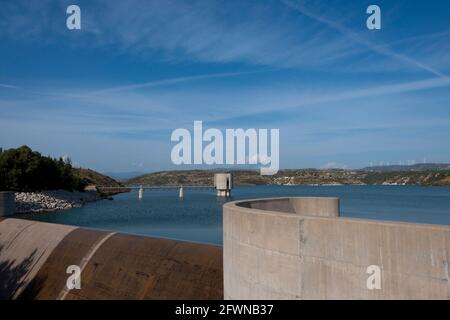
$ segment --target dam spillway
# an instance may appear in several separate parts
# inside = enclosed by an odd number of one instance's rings
[[[102,299],[223,299],[222,248],[218,246],[139,236],[80,228],[18,219],[6,218],[0,221],[0,299],[49,299],[53,300]],[[81,288],[68,290],[66,283],[68,278],[67,267],[72,265],[79,266],[81,270]]]

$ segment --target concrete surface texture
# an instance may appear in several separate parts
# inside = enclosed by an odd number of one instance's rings
[[[14,214],[15,212],[15,196],[14,192],[5,191],[1,191],[3,192],[0,192],[0,217],[9,216]]]
[[[0,299],[179,299],[223,299],[222,247],[217,246],[130,235],[17,219],[6,218],[0,220]],[[70,265],[79,266],[81,273],[81,289],[68,289],[66,280],[74,274],[66,271]]]
[[[230,202],[224,205],[223,221],[224,225],[224,299],[450,299],[449,267],[450,247],[450,227],[445,226],[390,222],[345,218],[339,217],[339,200],[334,198],[284,198]]]

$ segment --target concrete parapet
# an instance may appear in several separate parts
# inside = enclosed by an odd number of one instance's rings
[[[309,197],[300,197],[296,198],[272,198],[262,199],[243,201],[239,202],[239,206],[244,207],[263,210],[271,210],[307,216],[315,216],[338,217],[340,212],[339,202],[339,198]]]
[[[450,227],[445,226],[377,221],[339,217],[339,201],[334,198],[282,198],[231,202],[224,205],[223,223],[224,227],[224,298],[229,299],[450,299],[449,265],[450,249]],[[373,286],[374,277],[379,277],[379,286]],[[379,273],[373,269],[379,268]]]
[[[15,196],[14,192],[4,191],[0,193],[0,217],[9,216],[14,214],[15,212]]]

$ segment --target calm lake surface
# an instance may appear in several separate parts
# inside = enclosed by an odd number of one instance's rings
[[[130,233],[216,244],[222,244],[222,205],[227,201],[267,197],[288,196],[328,196],[339,197],[341,201],[341,216],[349,217],[450,225],[450,187],[386,186],[250,186],[233,188],[233,197],[226,199],[217,198],[213,190],[184,189],[185,199],[178,199],[178,189],[169,190],[145,191],[143,199],[139,201],[136,192],[125,193],[115,196],[113,201],[105,200],[88,204],[81,208],[43,214],[28,214],[20,215],[21,218]]]

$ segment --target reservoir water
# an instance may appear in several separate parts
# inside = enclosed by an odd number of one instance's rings
[[[295,196],[326,196],[339,197],[341,201],[341,216],[348,217],[435,224],[443,224],[450,225],[450,187],[388,186],[244,186],[233,189],[233,197],[226,199],[216,197],[213,190],[185,189],[185,199],[178,199],[178,189],[169,190],[145,191],[143,199],[138,201],[137,191],[116,195],[112,201],[104,200],[87,204],[80,208],[49,213],[31,214],[23,214],[18,217],[28,219],[136,234],[216,244],[222,244],[222,205],[227,201],[268,197]]]

